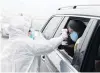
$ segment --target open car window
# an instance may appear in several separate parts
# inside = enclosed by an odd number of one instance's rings
[[[71,65],[73,61],[73,56],[72,56],[68,53],[72,53],[71,52],[66,50],[71,50],[65,47],[61,48],[63,47],[59,47],[58,48],[56,51],[49,54],[48,54],[47,58],[48,56],[49,61],[51,61],[54,65],[57,69],[58,67],[58,71],[63,72],[68,72],[72,70],[72,71],[76,70],[74,69],[75,67],[77,71],[79,69],[77,68],[72,65]],[[82,21],[85,25],[87,29],[87,27],[90,21],[90,18],[86,18],[76,17],[67,17],[67,15],[61,23],[57,30],[56,32],[55,30],[55,36],[53,37],[56,37],[60,35],[62,33],[60,31],[63,29],[67,29],[67,25],[70,20],[75,20],[76,19]],[[48,32],[48,30],[47,30],[43,32],[45,36],[46,34],[47,33],[54,33],[54,31],[52,31],[52,30]],[[62,45],[64,42],[64,45],[63,46],[69,45],[67,44],[66,43],[66,39],[63,43],[62,41]],[[58,59],[58,62],[55,62],[55,58]],[[76,48],[77,50],[77,47],[80,43],[78,43],[76,47],[75,45]],[[72,50],[73,50],[73,54],[74,52],[74,46]],[[55,26],[54,24],[55,28],[57,25]],[[82,36],[84,33],[83,31],[83,33]],[[49,36],[52,37],[54,36]],[[85,29],[84,31],[86,31]]]
[[[65,50],[66,53],[68,53],[69,55],[73,57],[74,55],[75,50],[76,50],[79,43],[80,43],[82,36],[86,28],[83,30],[83,32],[80,37],[78,37],[77,41],[75,43],[70,44],[70,47],[68,43],[68,40],[66,40],[64,42],[62,42],[62,47],[59,47],[59,50],[62,50],[63,49]],[[65,23],[64,29],[68,29],[68,23],[69,23],[69,21],[72,21],[72,20],[79,20],[79,21],[82,21],[87,28],[88,23],[89,23],[90,19],[89,18],[81,18],[81,17],[69,17],[69,19],[67,20],[67,22]],[[70,48],[71,46],[73,46],[72,48]],[[73,56],[71,54],[73,53]],[[74,41],[71,40],[72,42]],[[80,24],[81,26],[82,24]],[[67,46],[69,46],[68,48]],[[66,17],[67,18],[67,17]],[[76,24],[77,25],[77,24]],[[61,30],[61,29],[60,29]],[[70,36],[69,36],[70,37]],[[70,49],[69,48],[70,48]]]

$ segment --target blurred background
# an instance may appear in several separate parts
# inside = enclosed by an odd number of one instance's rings
[[[41,23],[41,25],[46,22],[48,18],[53,14],[55,14],[58,8],[67,6],[72,5],[84,5],[95,4],[100,4],[99,1],[100,3],[100,0],[0,0],[0,20],[3,19],[3,23],[7,23],[9,21],[10,17],[15,15],[19,15],[23,14],[23,15],[33,19],[32,21],[34,24],[35,25],[37,24],[36,28],[40,28],[42,27],[38,27],[38,23],[40,25]],[[1,24],[0,26],[1,28]],[[4,25],[3,27],[5,27]]]
[[[40,17],[38,18],[43,17],[47,17],[47,16],[52,14],[55,13],[56,10],[60,7],[71,5],[78,5],[87,4],[85,5],[91,4],[100,4],[99,1],[100,3],[100,0],[0,0],[0,13],[4,15],[5,13],[8,14],[6,13],[11,14],[11,13],[14,14],[18,14],[19,13],[20,14],[21,13],[36,17]]]

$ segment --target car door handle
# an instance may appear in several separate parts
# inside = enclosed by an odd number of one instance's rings
[[[45,60],[45,55],[42,55],[42,60]]]

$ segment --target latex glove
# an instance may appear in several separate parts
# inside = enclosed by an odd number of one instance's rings
[[[68,37],[68,33],[67,35],[68,30],[66,29],[62,29],[62,34],[61,35],[65,41]]]

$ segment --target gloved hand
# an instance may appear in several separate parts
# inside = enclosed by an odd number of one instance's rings
[[[64,38],[62,39],[65,40],[68,38],[68,33],[67,35],[68,30],[66,29],[62,29],[62,34],[60,35]]]

